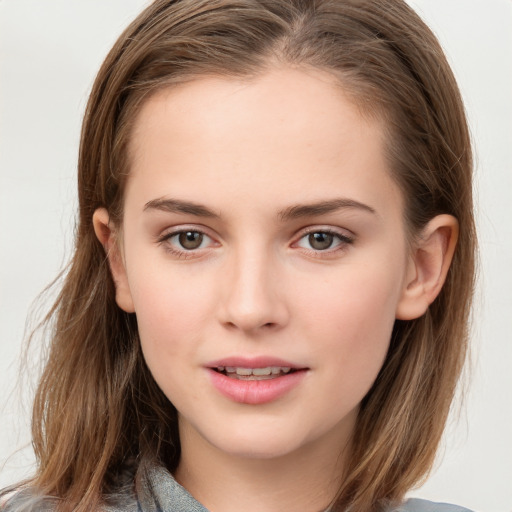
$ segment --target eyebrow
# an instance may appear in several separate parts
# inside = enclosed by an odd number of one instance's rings
[[[204,205],[192,202],[169,198],[159,198],[147,202],[144,207],[144,211],[151,210],[158,210],[170,213],[178,213],[210,218],[219,218],[219,215]]]
[[[294,205],[286,208],[278,213],[278,217],[282,222],[305,217],[324,215],[338,211],[343,209],[354,208],[373,214],[377,214],[376,210],[370,206],[355,200],[344,198],[338,198],[329,200],[314,202],[316,203]],[[190,214],[194,216],[219,219],[220,215],[204,205],[198,203],[169,198],[159,198],[147,202],[144,207],[144,211],[151,210],[158,210],[170,213]]]
[[[315,202],[310,204],[302,205],[303,204],[291,206],[279,212],[279,218],[284,221],[305,217],[324,215],[335,212],[342,209],[355,208],[376,215],[377,213],[375,209],[368,205],[352,199],[344,198],[337,198],[331,200]]]

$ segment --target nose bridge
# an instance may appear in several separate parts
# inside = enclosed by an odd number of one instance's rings
[[[224,303],[222,307],[222,317],[225,324],[247,332],[254,331],[264,327],[271,327],[276,328],[283,325],[287,322],[288,312],[283,290],[279,289],[280,273],[279,259],[271,250],[253,243],[240,247],[232,252],[227,262],[226,277],[224,284]]]

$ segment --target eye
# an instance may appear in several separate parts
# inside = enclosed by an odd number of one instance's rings
[[[307,242],[312,249],[319,250],[325,250],[331,247],[335,240],[334,236],[330,233],[317,232],[315,233],[310,233],[307,237]]]
[[[204,234],[197,231],[185,231],[177,234],[170,238],[170,241],[174,241],[178,243],[180,247],[186,250],[192,250],[200,248],[207,237],[206,238]]]
[[[353,239],[345,235],[327,230],[320,230],[316,231],[311,231],[300,238],[297,243],[297,246],[307,249],[317,251],[324,251],[336,249],[344,245],[353,243]]]
[[[211,237],[200,231],[189,229],[176,231],[163,235],[158,241],[161,243],[165,243],[168,249],[172,252],[182,253],[185,252],[191,252],[199,249],[203,249],[211,246],[214,242]]]

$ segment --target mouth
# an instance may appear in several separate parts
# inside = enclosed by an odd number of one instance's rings
[[[230,400],[239,403],[254,405],[260,405],[276,401],[287,396],[304,382],[310,369],[301,365],[287,360],[265,356],[253,357],[233,356],[209,362],[206,366],[210,377],[210,381],[216,391]]]
[[[275,401],[289,394],[294,389],[300,386],[308,372],[308,368],[304,368],[278,365],[281,364],[274,361],[269,365],[265,363],[266,366],[255,364],[239,366],[224,364],[217,363],[208,367],[212,385],[221,394],[232,401],[245,404],[259,405]]]
[[[250,381],[257,381],[274,379],[300,371],[297,369],[285,366],[272,366],[252,368],[229,366],[219,366],[211,368],[214,371],[232,379]]]

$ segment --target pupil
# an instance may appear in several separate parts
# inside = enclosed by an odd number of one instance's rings
[[[311,233],[308,238],[310,244],[313,249],[319,250],[323,250],[327,249],[332,245],[334,236],[330,234],[318,232],[319,233]]]
[[[203,240],[203,235],[198,232],[194,232],[188,231],[190,232],[186,232],[180,233],[179,238],[179,242],[182,247],[188,250],[197,249],[201,244]]]

